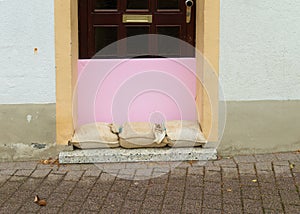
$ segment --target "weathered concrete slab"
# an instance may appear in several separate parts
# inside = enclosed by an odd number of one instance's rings
[[[60,152],[59,157],[59,163],[102,163],[125,162],[130,162],[153,161],[173,161],[196,160],[200,160],[204,161],[209,160],[213,160],[217,159],[217,152],[215,148],[157,148],[137,149],[133,149],[116,148],[112,149],[106,149],[82,150],[66,151]]]

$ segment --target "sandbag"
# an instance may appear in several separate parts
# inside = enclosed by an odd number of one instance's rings
[[[120,146],[117,133],[116,133],[118,130],[118,126],[112,124],[100,122],[96,123],[88,124],[82,126],[75,130],[75,133],[72,139],[72,144],[77,147],[83,149],[105,148],[115,148]]]
[[[156,141],[156,137],[154,132],[155,130],[155,124],[144,122],[132,122],[130,123],[128,122],[123,125],[121,133],[119,134],[121,147],[126,148],[149,148],[162,147],[166,146],[166,143],[161,142],[163,139],[161,139],[160,142],[155,142]],[[164,136],[163,138],[165,137],[165,133],[164,131]]]
[[[176,120],[178,121],[166,121],[165,124],[166,132],[167,136],[165,142],[166,143],[171,147],[194,147],[201,146],[207,143],[207,141],[201,131],[199,123],[196,121],[180,121]]]

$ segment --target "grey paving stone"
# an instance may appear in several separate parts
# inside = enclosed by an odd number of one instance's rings
[[[242,207],[242,201],[240,192],[235,192],[234,191],[227,193],[223,194],[222,199],[223,199],[223,203],[226,204],[232,204]]]
[[[247,187],[242,187],[242,197],[246,199],[249,199],[260,200],[261,196],[260,190],[258,186],[257,187],[253,187],[245,186]]]
[[[18,211],[22,204],[21,203],[11,202],[7,202],[0,208],[0,212],[1,214],[4,213],[16,213]]]
[[[101,173],[99,180],[100,182],[104,181],[105,182],[114,182],[114,181],[116,178],[117,177],[107,173]]]
[[[122,208],[127,208],[135,210],[139,210],[143,207],[142,206],[143,201],[140,200],[136,201],[138,200],[133,200],[126,198]]]
[[[222,198],[221,196],[211,195],[209,194],[205,194],[204,197],[203,202],[203,206],[204,208],[215,209],[221,210],[222,208]]]
[[[53,183],[59,182],[63,179],[64,175],[60,174],[51,174],[53,173],[49,174],[45,180],[45,181]]]
[[[299,213],[300,207],[300,206],[289,205],[285,205],[285,213],[288,214],[292,214]]]
[[[261,202],[262,201],[250,199],[244,199],[243,202],[244,212],[247,213],[263,213],[263,210]]]
[[[36,168],[38,163],[33,161],[29,161],[25,162],[15,162],[14,168],[17,169],[34,169]]]
[[[162,213],[166,213],[170,211],[173,211],[173,213],[178,213],[176,212],[180,213],[181,209],[181,201],[176,200],[174,201],[172,202],[174,203],[163,203],[162,209]]]
[[[155,210],[157,211],[161,209],[163,201],[163,197],[162,195],[160,196],[146,195],[146,196],[143,202],[142,209],[145,210]]]
[[[243,206],[234,204],[226,203],[225,203],[223,207],[224,214],[225,213],[235,214],[239,214],[243,213],[242,207]]]
[[[275,179],[273,171],[257,171],[257,177],[259,181],[260,182],[271,183],[275,183]]]
[[[280,191],[280,195],[282,200],[285,205],[296,205],[300,206],[300,200],[299,195],[297,191],[281,190]]]
[[[275,210],[271,209],[264,209],[265,214],[284,214],[284,211],[281,209],[273,209]]]
[[[60,212],[61,213],[79,213],[79,212],[81,209],[82,202],[78,202],[68,201],[61,207]]]
[[[246,155],[244,156],[235,156],[234,159],[236,163],[252,163],[256,162],[256,161],[255,157],[251,155],[247,156]]]
[[[215,209],[203,208],[202,213],[209,214],[220,214],[222,211],[218,209]]]
[[[65,202],[68,197],[68,194],[64,193],[53,193],[53,195],[52,193],[48,199],[47,197],[47,206],[52,207],[61,207]]]
[[[54,214],[59,213],[60,208],[47,206],[42,208],[41,208],[38,213],[41,214]]]
[[[277,188],[275,183],[260,183],[261,193],[263,197],[268,197],[270,195],[275,196],[279,196],[279,190]]]
[[[297,155],[293,153],[277,153],[276,156],[279,161],[300,161],[300,160],[299,160]]]
[[[83,214],[97,214],[100,212],[96,211],[82,210],[78,213]]]
[[[28,200],[23,203],[22,204],[22,205],[18,212],[21,213],[35,213],[39,211],[40,210],[40,206],[32,201],[34,200],[32,199],[30,200]]]
[[[254,175],[252,174],[248,175],[246,175],[240,176],[240,181],[242,186],[251,186],[255,187],[258,186],[258,179],[254,173]]]
[[[51,171],[51,169],[36,169],[31,175],[32,178],[43,178],[47,176]]]
[[[205,171],[205,173],[204,180],[206,181],[217,182],[221,182],[221,171]]]
[[[18,169],[14,175],[17,176],[26,176],[27,177],[31,175],[31,173],[35,170],[33,169]]]
[[[0,189],[0,191],[4,197],[6,197],[10,195],[16,191],[22,184],[19,182],[13,181],[9,181],[5,183]]]
[[[147,190],[147,194],[155,196],[156,195],[164,195],[166,190],[166,185],[164,184],[152,184],[151,186],[150,184]]]
[[[11,176],[7,175],[0,175],[0,187],[9,180]]]
[[[189,187],[196,187],[203,186],[204,179],[203,175],[190,175],[186,177],[186,186]]]
[[[0,176],[5,175],[9,175],[10,176],[14,174],[17,170],[15,169],[3,169],[1,170],[0,171]]]
[[[135,177],[142,176],[151,176],[153,169],[152,169],[146,168],[148,169],[136,169],[135,173]]]
[[[274,161],[271,163],[275,166],[289,166],[289,161],[285,160],[281,160],[283,161]]]
[[[64,180],[69,181],[79,181],[84,172],[85,171],[76,170],[78,171],[69,171],[64,178]]]
[[[183,206],[181,212],[184,213],[194,213],[196,214],[201,213],[201,201],[192,199],[185,199],[183,203]]]
[[[212,165],[214,164],[211,162],[207,162],[212,164],[206,164],[205,167],[205,172],[210,171],[222,172],[221,171],[221,167],[219,166]]]
[[[205,182],[204,185],[204,195],[208,194],[213,195],[221,195],[221,183],[209,182]]]
[[[55,188],[54,192],[68,194],[72,191],[76,184],[76,182],[74,181],[68,181],[62,180],[64,181],[61,181],[59,185]]]
[[[97,181],[98,178],[96,177],[82,177],[77,183],[77,187],[80,188],[84,188],[89,189],[93,188],[93,187]]]
[[[16,162],[0,162],[0,167],[1,171],[3,168],[3,170],[8,169],[16,169],[15,165],[16,167]]]
[[[86,171],[85,171],[83,176],[86,177],[99,177],[102,171],[100,170],[88,170]]]
[[[127,173],[131,180],[122,180],[120,166],[113,166],[115,172],[119,173],[117,177],[111,174],[102,172],[98,166],[88,165],[64,165],[56,169],[46,166],[41,166],[36,163],[12,163],[4,164],[0,163],[0,213],[87,213],[202,213],[264,213],[284,213],[297,213],[300,209],[299,191],[300,185],[300,167],[299,155],[293,155],[285,154],[271,155],[239,156],[232,159],[225,159],[208,163],[204,166],[192,165],[187,162],[165,163],[163,168],[159,163],[126,164]],[[33,201],[35,193],[47,200],[46,208],[37,206]],[[159,177],[148,180],[132,180],[131,174],[137,173],[139,176],[160,175]],[[15,204],[11,203],[16,198],[20,200]],[[295,164],[290,168],[290,163]]]
[[[39,186],[42,182],[42,179],[31,178],[27,178],[29,179],[25,179],[27,180],[21,185],[19,190],[27,189],[29,190],[33,190]]]
[[[177,182],[175,181],[168,182],[167,187],[167,191],[184,191],[185,187],[185,181],[183,180],[177,180]]]
[[[161,211],[159,210],[155,210],[141,209],[141,211],[140,212],[133,210],[129,210],[132,212],[125,212],[127,211],[124,212],[122,209],[122,214],[123,212],[126,213],[130,214],[134,213],[149,214],[161,214]]]
[[[255,170],[254,165],[253,163],[240,163],[238,167],[240,175],[241,174],[255,174]]]
[[[266,209],[274,210],[282,208],[282,204],[280,198],[278,197],[274,197],[270,198],[267,198],[269,199],[263,198],[263,207]]]
[[[258,154],[254,155],[254,156],[258,162],[269,162],[276,161],[278,160],[275,154]]]
[[[213,162],[213,163],[215,166],[219,166],[229,168],[235,168],[237,166],[233,159],[231,158],[227,158],[225,159],[221,159]]]
[[[43,185],[39,186],[34,192],[34,195],[37,195],[43,198],[45,198],[49,197],[52,192],[53,192],[56,187],[55,185]]]
[[[238,173],[238,169],[236,168],[234,168],[222,167],[222,176],[226,178],[233,179],[238,179],[239,175]]]
[[[256,163],[255,164],[256,170],[259,171],[270,171],[268,172],[272,171],[272,163],[270,162],[258,162]]]
[[[145,188],[130,188],[128,191],[128,192],[126,197],[131,200],[140,201],[142,201],[144,199],[146,192],[147,189]]]
[[[10,179],[10,181],[25,182],[26,181],[28,177],[18,176],[12,176]]]
[[[278,165],[274,165],[275,176],[278,177],[292,177],[291,171],[289,165],[285,166]]]
[[[99,211],[101,207],[104,202],[105,201],[101,198],[92,196],[89,196],[84,202],[82,206],[82,209],[86,211]]]
[[[192,167],[188,167],[187,172],[188,175],[204,175],[204,167],[190,166]]]
[[[164,204],[173,204],[175,200],[176,201],[178,202],[176,203],[181,203],[183,199],[184,195],[184,192],[172,191],[167,191],[165,194],[164,200]]]
[[[185,198],[188,199],[201,200],[202,198],[203,193],[204,189],[203,187],[194,187],[190,188],[187,188],[185,192]]]
[[[69,196],[68,201],[77,202],[83,202],[85,200],[89,193],[89,190],[84,188],[76,188],[78,187],[74,188],[70,195]]]
[[[170,173],[170,177],[185,177],[187,173],[187,168],[175,168],[171,170]]]

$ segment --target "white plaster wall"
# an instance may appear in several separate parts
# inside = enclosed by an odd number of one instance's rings
[[[54,26],[54,0],[0,0],[0,103],[55,103],[55,81]],[[38,49],[37,53],[34,53],[34,48]]]
[[[220,58],[220,77],[223,87],[226,100],[300,100],[300,0],[294,0],[221,0]]]

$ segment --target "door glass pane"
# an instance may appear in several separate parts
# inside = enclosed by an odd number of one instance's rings
[[[148,9],[148,0],[127,0],[127,9]]]
[[[158,0],[158,9],[179,9],[179,0]]]
[[[159,37],[158,42],[158,48],[159,54],[169,56],[179,56],[180,54],[180,41],[176,39],[169,39],[166,37]],[[157,27],[157,33],[160,34],[173,37],[175,38],[179,38],[180,36],[180,27],[178,26],[170,26],[166,27]]]
[[[118,28],[116,27],[96,27],[95,30],[95,48],[96,54],[99,50],[101,52],[96,55],[116,55],[117,53],[117,49],[115,45],[105,49],[105,52],[101,51],[100,50],[104,48],[108,45],[118,40]]]
[[[148,37],[145,35],[146,36],[129,38],[127,40],[127,54],[132,55],[144,55],[148,54]],[[149,32],[149,27],[147,26],[143,26],[135,27],[129,26],[131,27],[127,27],[127,37],[129,37],[144,34],[148,34]]]
[[[98,9],[117,9],[117,0],[96,0],[96,4],[95,8]]]

